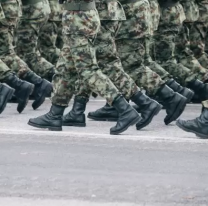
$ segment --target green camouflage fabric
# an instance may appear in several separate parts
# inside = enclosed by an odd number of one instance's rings
[[[53,65],[44,58],[41,55],[37,47],[38,40],[38,36],[41,28],[47,21],[50,13],[50,9],[49,4],[47,0],[42,0],[44,1],[40,2],[34,4],[22,5],[22,15],[19,22],[16,32],[16,51],[21,58],[26,62],[31,69],[33,71],[40,76],[47,79],[54,67]]]
[[[121,61],[118,55],[115,43],[115,36],[119,28],[119,21],[113,21],[101,20],[101,27],[96,38],[95,43],[96,55],[99,67],[105,75],[107,75],[110,79],[123,95],[126,99],[130,99],[135,93],[139,91],[139,89],[133,80],[124,70],[122,66]]]
[[[8,0],[4,3],[1,3],[4,12],[5,18],[0,20],[0,57],[3,62],[14,72],[16,73],[18,77],[22,78],[26,75],[31,71],[27,64],[15,53],[13,44],[14,38],[14,31],[17,25],[17,23],[22,13],[21,14],[20,4],[18,1],[14,0]]]
[[[181,4],[177,3],[176,5],[170,8],[161,8],[161,19],[159,24],[158,29],[155,33],[154,40],[154,60],[158,62],[168,73],[182,85],[185,86],[187,82],[192,81],[190,80],[198,79],[202,80],[204,78],[204,74],[205,70],[198,62],[194,57],[188,46],[189,43],[186,31],[182,31],[181,28],[185,29],[182,24],[185,19],[185,14],[183,8]]]
[[[197,21],[199,18],[199,10],[198,6],[196,2],[196,0],[181,0],[180,3],[182,4],[183,8],[186,18],[184,21],[184,22],[188,22],[191,23]]]
[[[208,69],[208,56],[205,52],[205,43],[207,34],[208,24],[208,1],[206,0],[198,0],[195,2],[197,2],[199,10],[199,17],[197,21],[191,26],[190,31],[190,47],[194,53],[195,57],[197,58],[201,65],[207,69]]]
[[[152,29],[152,33],[158,29],[158,27],[160,20],[160,10],[159,5],[157,0],[149,0],[151,12],[151,17]]]
[[[3,83],[6,78],[10,75],[11,71],[9,67],[2,61],[0,59],[0,82],[2,82]]]
[[[46,24],[44,24],[41,28],[38,41],[38,47],[41,54],[44,58],[50,62],[55,65],[57,63],[60,52],[60,51],[59,47],[58,49],[56,43],[59,35],[61,34],[60,30],[62,30],[61,21],[61,7],[57,0],[49,0],[49,3],[51,11],[49,18]],[[59,36],[59,41],[62,37],[63,36]]]
[[[145,37],[145,62],[144,60],[145,65],[149,67],[152,71],[156,72],[161,78],[162,80],[166,81],[172,77],[163,67],[156,62],[151,58],[154,56],[154,33],[157,29],[159,24],[160,18],[160,10],[159,5],[157,0],[149,0],[151,12],[151,21],[152,29],[151,36]]]
[[[0,3],[0,19],[4,19],[5,17],[3,9]]]
[[[126,38],[127,39],[135,39],[142,38],[146,36],[150,36],[151,34],[152,23],[151,22],[150,6],[148,1],[146,0],[140,0],[142,1],[134,2],[135,3],[122,4],[123,7],[126,15],[127,20],[121,22],[121,27],[117,35],[116,39],[122,39]]]
[[[150,6],[148,1],[143,0],[138,2],[133,3],[123,4],[123,6],[126,16],[127,20],[121,22],[120,30],[117,32],[116,39],[117,50],[123,66],[125,72],[134,80],[138,87],[144,88],[148,93],[153,95],[157,92],[161,85],[165,83],[157,73],[152,71],[150,68],[144,65],[144,60],[146,52],[145,45],[146,38],[151,36],[151,31],[152,33],[151,26],[152,28],[151,21]]]
[[[195,57],[194,54],[190,48],[190,37],[189,33],[190,33],[189,29],[193,24],[199,17],[199,12],[198,5],[192,0],[193,1],[189,1],[185,0],[187,1],[182,1],[182,5],[184,9],[186,15],[186,19],[183,23],[175,42],[176,42],[176,46],[175,55],[177,59],[178,62],[182,63],[185,67],[189,68],[192,73],[200,74],[198,78],[200,78],[200,79],[207,73],[207,69],[204,68]]]
[[[100,28],[100,23],[98,14],[97,10],[83,11],[76,11],[76,12],[64,10],[62,19],[64,43],[63,49],[61,51],[60,57],[57,63],[56,69],[56,73],[53,78],[54,89],[54,93],[52,95],[52,103],[58,105],[67,106],[73,94],[76,92],[77,95],[83,95],[83,90],[88,91],[94,92],[105,98],[110,105],[111,105],[115,98],[120,94],[118,90],[106,75],[104,75],[97,65],[94,43],[95,38]],[[87,92],[87,96],[89,92]]]
[[[102,1],[96,1],[96,7],[98,11],[100,20],[126,20],[126,18],[125,13],[121,4],[117,1],[106,1],[100,0]]]

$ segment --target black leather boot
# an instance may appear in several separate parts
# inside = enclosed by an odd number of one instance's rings
[[[56,105],[52,105],[49,112],[44,115],[40,116],[36,118],[31,118],[28,123],[31,126],[39,128],[48,128],[49,130],[56,131],[62,131],[62,119],[65,108],[66,107]]]
[[[158,95],[158,97],[162,99],[164,106],[166,109],[167,116],[165,117],[164,121],[166,125],[170,124],[171,122],[175,120],[181,115],[185,108],[187,100],[185,97],[176,92],[175,92],[170,88],[166,85],[163,85],[159,90],[156,95]]]
[[[0,115],[4,110],[8,101],[12,98],[13,94],[15,91],[15,90],[8,86],[3,84],[0,84]]]
[[[117,111],[119,115],[116,126],[112,127],[110,130],[110,134],[115,135],[119,134],[127,130],[129,126],[133,125],[142,120],[142,119],[139,115],[128,103],[123,96],[119,96],[114,100],[113,105]]]
[[[9,85],[11,87],[15,89],[14,95],[16,96],[18,104],[17,109],[18,112],[21,113],[23,111],[27,104],[29,99],[29,97],[32,93],[34,89],[34,85],[29,83],[30,82],[23,81],[19,79],[16,75],[12,74],[5,79],[5,83]]]
[[[92,119],[98,121],[117,121],[118,119],[118,113],[114,107],[109,105],[107,102],[106,105],[97,110],[93,112],[89,112],[87,117],[90,119]]]
[[[84,97],[76,96],[75,95],[74,103],[71,111],[65,115],[63,116],[62,123],[63,126],[70,126],[85,127],[86,125],[86,120],[84,112],[85,112],[87,101],[88,103],[89,99]]]
[[[187,132],[189,132],[193,133],[202,138],[208,138],[208,110],[207,108],[203,108],[203,110],[200,116],[195,119],[191,120],[186,120],[188,121],[182,120],[177,120],[176,125],[183,130]]]
[[[166,81],[166,85],[168,85],[173,91],[177,92],[183,96],[187,98],[187,103],[191,102],[192,99],[194,95],[194,92],[189,89],[185,87],[183,87],[173,79],[168,79],[170,80]]]
[[[139,130],[148,125],[152,120],[155,115],[157,115],[162,108],[162,105],[161,105],[157,102],[151,99],[140,91],[133,95],[131,99],[136,105],[138,105],[139,110],[141,113],[142,120],[138,123],[136,125],[137,130]]]
[[[51,83],[37,75],[33,72],[29,72],[24,79],[29,82],[35,85],[35,86],[34,90],[33,95],[35,99],[33,103],[32,104],[33,109],[35,110],[42,105],[42,104],[45,100],[46,97],[50,96],[51,92],[53,91],[53,87]]]
[[[198,80],[194,80],[192,81],[187,83],[187,87],[193,90],[199,97],[201,101],[203,101],[208,99],[208,84],[206,83],[204,83]]]

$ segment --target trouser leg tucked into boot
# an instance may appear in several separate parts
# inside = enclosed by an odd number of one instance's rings
[[[37,75],[33,72],[29,72],[25,78],[24,79],[29,82],[30,82],[35,85],[34,91],[33,93],[35,100],[32,104],[33,109],[35,110],[42,105],[45,100],[46,97],[50,96],[51,92],[53,91],[53,87],[51,83]]]
[[[133,125],[142,120],[142,119],[139,115],[128,103],[123,96],[119,96],[114,100],[113,105],[117,111],[119,116],[117,122],[116,126],[115,126],[110,129],[110,134],[115,135],[119,134],[125,131],[132,125]]]
[[[183,130],[187,132],[189,132],[193,133],[202,138],[208,138],[208,110],[207,108],[203,108],[203,110],[200,116],[195,119],[191,120],[186,120],[188,121],[182,120],[177,120],[176,125]]]
[[[9,75],[5,81],[9,86],[15,89],[15,91],[14,95],[16,96],[18,104],[17,109],[18,112],[21,113],[23,111],[27,104],[29,99],[29,97],[32,93],[34,89],[34,85],[29,83],[30,82],[23,81],[19,79],[16,75],[12,74],[10,76]]]
[[[185,108],[187,100],[188,99],[178,93],[173,91],[173,90],[166,85],[163,85],[158,91],[156,95],[158,95],[158,97],[162,99],[164,106],[166,109],[167,116],[165,117],[164,121],[166,125],[170,124],[173,120],[174,121],[181,115]]]
[[[118,117],[118,113],[114,107],[109,105],[107,102],[106,105],[97,110],[93,112],[89,112],[87,117],[90,119],[92,119],[98,121],[117,121]]]
[[[7,103],[12,97],[12,96],[15,91],[15,90],[8,86],[3,84],[0,84],[0,115],[4,110],[5,108]]]
[[[49,130],[56,131],[62,131],[62,119],[65,108],[66,107],[56,105],[52,105],[49,112],[44,115],[40,116],[36,118],[31,118],[28,123],[31,126],[39,128],[48,128]]]
[[[133,95],[134,96],[130,99],[137,105],[138,105],[139,110],[141,114],[142,120],[136,125],[137,129],[138,130],[139,130],[148,125],[152,120],[155,115],[157,115],[162,108],[162,105],[161,105],[157,102],[156,101],[151,99],[140,91]]]
[[[203,101],[208,99],[208,84],[206,83],[204,83],[198,80],[194,80],[192,81],[187,83],[187,87],[193,90],[199,97],[201,101]]]
[[[62,125],[65,126],[70,126],[85,127],[86,125],[86,120],[84,112],[85,112],[86,106],[86,105],[89,100],[88,98],[79,96],[75,96],[74,103],[71,111],[70,112],[63,116]]]
[[[189,103],[193,97],[194,96],[194,92],[189,89],[185,87],[183,87],[179,84],[173,79],[168,79],[170,80],[166,81],[166,85],[168,85],[173,91],[177,92],[183,96],[187,98],[187,103]]]

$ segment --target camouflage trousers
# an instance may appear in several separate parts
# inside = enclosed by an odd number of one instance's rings
[[[186,67],[189,68],[193,75],[195,74],[195,78],[200,79],[198,80],[205,81],[206,79],[206,75],[208,72],[208,70],[204,67],[202,66],[198,60],[194,55],[193,51],[191,50],[190,43],[190,32],[189,30],[190,24],[194,24],[192,23],[184,22],[182,27],[176,39],[176,47],[175,52],[177,60]]]
[[[4,62],[0,60],[0,81],[1,83],[5,81],[4,80],[11,74],[11,71]]]
[[[104,74],[107,75],[123,95],[126,99],[130,99],[135,93],[139,91],[139,89],[133,80],[124,70],[122,66],[121,61],[118,55],[116,46],[115,41],[115,36],[119,29],[119,21],[103,20],[101,20],[101,26],[100,30],[97,35],[94,45],[95,45],[97,62],[99,67]]]
[[[78,95],[83,95],[83,91],[86,91],[86,96],[89,96],[90,91],[95,92],[106,99],[110,106],[115,98],[120,94],[118,90],[108,77],[102,73],[97,64],[94,45],[94,41],[100,27],[100,23],[98,14],[96,10],[84,11],[80,11],[74,12],[65,10],[63,13],[62,26],[63,24],[63,33],[64,45],[61,52],[56,68],[56,72],[53,78],[54,92],[52,95],[52,103],[58,105],[67,106],[70,100],[74,93]]]
[[[31,71],[27,64],[15,53],[13,44],[14,38],[14,29],[16,28],[19,17],[20,5],[16,2],[6,2],[8,3],[3,3],[1,4],[4,11],[5,17],[5,18],[0,20],[0,59],[15,73],[16,73],[19,78],[24,78]]]
[[[61,34],[62,29],[61,22],[48,20],[46,24],[42,26],[41,30],[40,31],[38,42],[38,48],[42,56],[43,57],[54,65],[57,63],[60,54],[60,50],[57,46],[57,41],[60,45],[60,42],[62,38]]]
[[[149,94],[154,95],[163,84],[165,83],[157,73],[153,71],[148,67],[144,65],[144,61],[146,52],[145,47],[146,47],[145,42],[146,37],[151,35],[151,24],[150,7],[147,1],[143,0],[138,2],[126,4],[123,5],[127,19],[126,21],[122,21],[120,27],[119,31],[117,32],[116,39],[117,50],[123,66],[125,72],[134,80],[138,87],[144,88]]]
[[[188,25],[189,26],[190,40],[190,48],[193,52],[195,56],[198,60],[201,65],[205,68],[208,69],[208,55],[205,51],[206,35],[207,37],[208,31],[208,23],[202,22],[198,22],[198,21]]]
[[[205,70],[198,62],[194,57],[194,56],[189,53],[185,53],[183,49],[183,53],[180,57],[180,54],[177,55],[176,49],[179,49],[179,44],[176,45],[177,34],[173,32],[165,32],[165,33],[157,31],[156,35],[154,37],[154,55],[155,53],[154,60],[157,62],[182,85],[184,86],[190,81],[197,79],[204,81]],[[177,58],[178,55],[178,60]]]
[[[48,76],[50,76],[54,66],[44,58],[41,55],[37,47],[38,39],[40,30],[43,25],[47,22],[50,11],[50,8],[47,0],[43,0],[43,1],[38,3],[27,5],[22,5],[22,16],[20,19],[16,32],[16,51],[21,58],[26,62],[31,69],[33,71],[39,75],[44,78],[48,78]]]

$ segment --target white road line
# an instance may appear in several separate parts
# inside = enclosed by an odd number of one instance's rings
[[[103,134],[97,133],[88,133],[78,132],[64,131],[56,132],[58,131],[38,130],[21,130],[23,129],[18,130],[14,130],[0,129],[0,134],[19,135],[31,135],[49,137],[60,137],[69,138],[74,137],[94,139],[100,139],[98,138],[107,139],[128,140],[135,141],[156,142],[163,142],[184,143],[193,143],[208,144],[208,140],[201,139],[195,138],[185,138],[170,136],[163,137],[154,135],[151,136],[141,135],[138,132],[138,135],[124,135],[126,134],[118,135]],[[5,137],[2,135],[0,135],[0,139]]]

